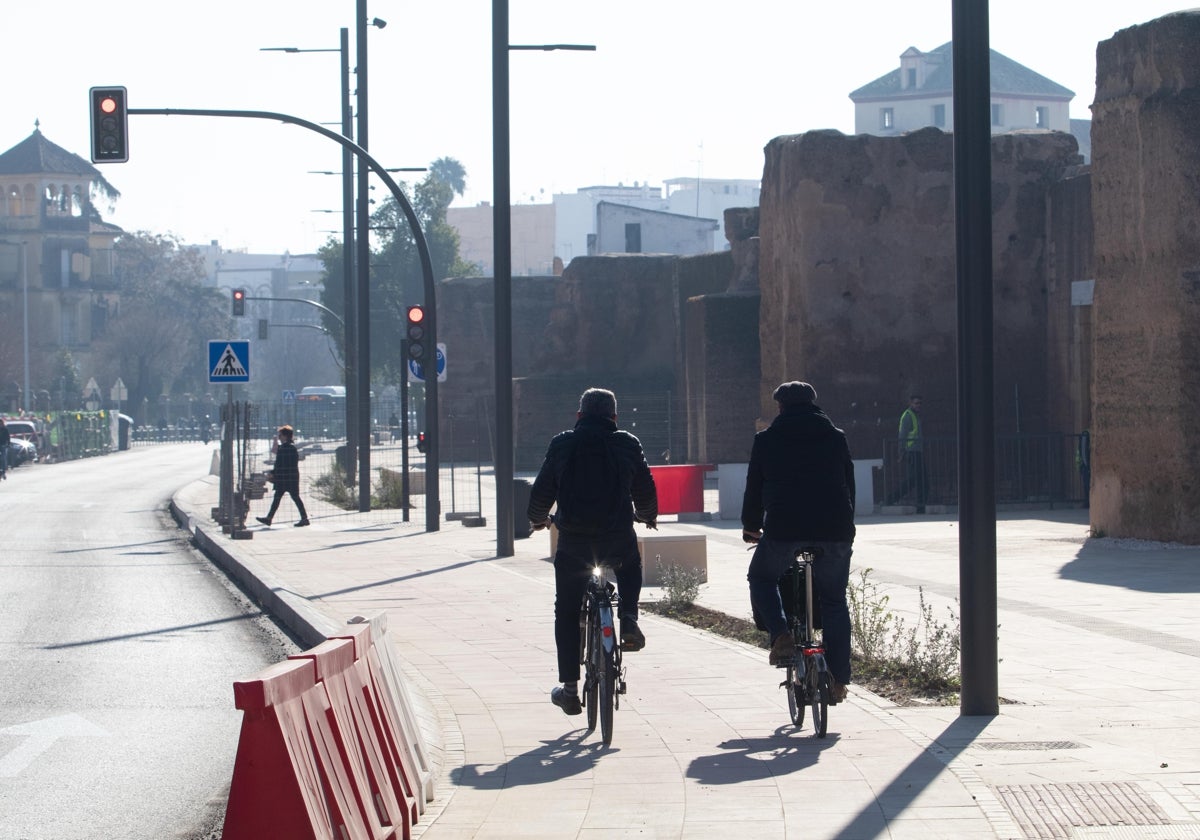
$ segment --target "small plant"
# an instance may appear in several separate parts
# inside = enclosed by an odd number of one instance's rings
[[[313,482],[312,487],[316,496],[338,508],[345,510],[357,510],[358,505],[356,493],[347,485],[345,472],[338,466],[334,465],[331,470],[317,477]]]
[[[887,607],[889,596],[879,594],[878,585],[867,579],[874,569],[866,568],[860,571],[858,583],[851,582],[847,591],[847,598],[851,620],[851,636],[853,649],[866,661],[881,661],[887,658],[891,629],[895,619]]]
[[[888,609],[889,596],[879,594],[878,585],[868,579],[872,569],[863,569],[856,584],[852,581],[847,593],[850,610],[852,646],[862,670],[893,680],[901,680],[916,692],[938,694],[953,690],[959,685],[960,643],[960,619],[949,607],[949,624],[934,620],[932,607],[925,599],[923,588],[919,588],[919,607],[917,622],[911,627]]]
[[[669,608],[688,607],[693,605],[699,593],[702,575],[699,570],[674,564],[662,568],[662,576],[665,593],[662,600],[665,606]],[[661,564],[661,556],[656,557]]]

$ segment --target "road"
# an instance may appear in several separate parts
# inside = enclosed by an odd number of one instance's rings
[[[235,756],[241,714],[234,708],[231,684],[296,649],[191,546],[166,513],[167,500],[180,486],[208,473],[212,450],[197,443],[153,446],[69,463],[21,466],[0,485],[0,802],[0,840],[108,839],[196,840],[217,836]]]

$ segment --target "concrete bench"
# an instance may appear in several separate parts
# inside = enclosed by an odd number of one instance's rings
[[[643,534],[638,526],[638,548],[643,560],[643,584],[650,586],[663,586],[663,571],[672,565],[699,572],[701,582],[707,582],[707,557],[706,536],[702,534],[677,535]],[[550,558],[552,561],[557,549],[558,535],[557,528],[552,526],[548,529],[550,536]]]

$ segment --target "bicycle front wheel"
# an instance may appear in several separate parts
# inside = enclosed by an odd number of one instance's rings
[[[802,727],[805,719],[805,700],[797,666],[793,663],[787,666],[785,683],[791,720],[797,728]]]
[[[831,685],[829,672],[825,671],[819,671],[814,667],[810,670],[809,689],[811,703],[814,733],[821,738],[826,737],[828,721],[828,705]]]
[[[599,711],[602,739],[605,746],[610,745],[612,740],[616,684],[618,676],[615,660],[615,654],[611,652],[601,652],[602,665],[599,669],[600,677],[598,695]]]
[[[597,723],[599,703],[599,675],[602,670],[603,650],[599,635],[598,619],[593,614],[588,623],[586,635],[586,654],[584,662],[585,673],[584,692],[583,700],[587,711],[587,724],[589,733],[594,731]]]

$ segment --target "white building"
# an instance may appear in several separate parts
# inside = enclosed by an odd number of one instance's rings
[[[896,135],[930,126],[953,132],[953,112],[952,43],[947,43],[927,53],[911,47],[900,55],[900,66],[848,95],[855,105],[855,132],[861,134]],[[1075,93],[996,51],[990,50],[991,98],[991,121],[993,133],[1025,129],[1037,129],[1072,132],[1068,106]]]

